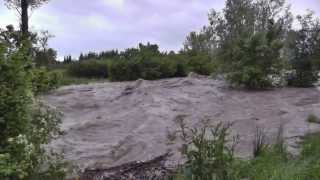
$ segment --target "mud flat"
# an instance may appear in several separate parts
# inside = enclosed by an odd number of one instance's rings
[[[174,164],[182,162],[178,151],[181,141],[176,131],[180,129],[176,118],[183,117],[188,126],[198,127],[204,119],[210,119],[210,123],[214,124],[220,121],[233,123],[232,133],[239,135],[239,142],[236,148],[237,155],[243,157],[250,157],[252,153],[252,143],[257,127],[261,127],[270,135],[276,134],[281,124],[284,129],[283,133],[290,150],[295,151],[295,142],[300,136],[320,130],[320,125],[308,123],[306,119],[311,113],[320,117],[320,91],[316,88],[284,88],[265,91],[230,90],[222,81],[214,80],[204,77],[190,77],[151,81],[139,80],[134,82],[106,83],[62,87],[43,98],[50,104],[56,107],[64,114],[62,127],[66,134],[52,143],[53,147],[63,150],[66,154],[66,158],[76,163],[82,168],[93,166],[114,166],[133,161],[144,161],[163,154],[169,151],[174,154],[169,161]]]

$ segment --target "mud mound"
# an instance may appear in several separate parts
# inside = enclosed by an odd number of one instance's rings
[[[169,158],[169,163],[178,164],[181,160],[178,150],[181,144],[178,134],[179,124],[176,119],[183,116],[188,126],[198,126],[203,119],[211,119],[210,123],[225,122],[233,122],[232,132],[240,136],[240,141],[237,147],[237,154],[242,157],[250,157],[252,153],[252,142],[257,127],[263,127],[268,134],[275,134],[282,123],[284,130],[284,135],[287,140],[287,144],[294,150],[295,138],[320,129],[320,125],[307,123],[306,119],[309,114],[320,115],[320,92],[315,88],[286,88],[267,91],[249,91],[231,90],[226,87],[223,82],[207,78],[191,75],[187,78],[180,78],[151,81],[139,80],[135,82],[107,83],[62,87],[44,98],[47,102],[56,107],[64,113],[63,129],[67,133],[51,145],[65,151],[67,159],[73,161],[82,168],[94,166],[99,167],[111,167],[134,161],[144,161],[172,151],[173,156]]]

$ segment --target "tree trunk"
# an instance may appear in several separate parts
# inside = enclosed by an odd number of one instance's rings
[[[21,0],[21,30],[23,37],[24,38],[28,37],[29,33],[29,27],[28,22],[29,24],[28,20],[29,22],[28,11],[29,5],[28,0]]]

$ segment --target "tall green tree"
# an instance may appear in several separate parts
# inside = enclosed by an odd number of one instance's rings
[[[227,0],[226,5],[223,11],[224,11],[226,37],[224,37],[226,42],[230,43],[238,37],[254,33],[255,13],[254,7],[252,2],[254,2],[251,0]]]
[[[205,27],[199,32],[192,31],[194,32],[192,32],[188,35],[184,44],[184,51],[189,51],[195,53],[207,53],[211,50],[211,46],[214,44],[210,41],[212,36],[209,28]]]
[[[292,75],[289,79],[289,85],[306,87],[304,86],[312,86],[318,79],[320,52],[320,19],[314,17],[314,12],[310,12],[305,15],[297,17],[300,25],[300,29],[292,32],[292,36],[293,40],[291,43],[292,55],[290,62],[292,69],[294,73]]]
[[[36,39],[37,44],[35,46],[33,49],[34,49],[34,61],[35,61],[37,66],[47,66],[56,63],[57,52],[53,49],[48,47],[48,43],[49,39],[55,37],[52,35],[47,31],[41,31],[40,34],[37,34]]]
[[[185,49],[190,49],[197,52],[208,52],[217,65],[216,69],[226,74],[228,78],[232,83],[252,88],[263,88],[273,85],[274,76],[280,77],[282,72],[285,60],[284,56],[289,48],[286,46],[285,41],[291,29],[293,17],[290,11],[290,6],[287,6],[285,0],[227,0],[223,11],[220,13],[212,9],[209,14],[209,25],[204,27],[199,33],[193,32],[188,36],[185,45]]]

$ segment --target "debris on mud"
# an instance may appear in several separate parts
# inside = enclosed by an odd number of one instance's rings
[[[79,180],[147,180],[145,179],[152,180],[169,180],[175,172],[166,166],[167,158],[171,155],[167,153],[161,156],[155,158],[149,161],[143,162],[133,162],[110,168],[87,168],[81,176]]]

